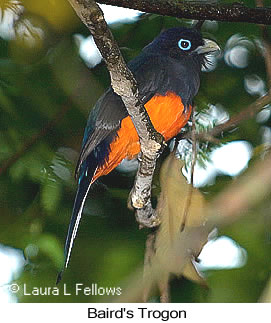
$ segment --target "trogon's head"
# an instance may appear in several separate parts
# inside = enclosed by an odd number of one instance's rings
[[[145,52],[158,52],[176,59],[180,58],[184,56],[197,56],[201,59],[204,60],[205,55],[220,49],[218,45],[214,41],[207,39],[202,38],[202,36],[199,31],[194,28],[176,27],[167,30],[163,32],[157,37],[147,46],[144,49]]]

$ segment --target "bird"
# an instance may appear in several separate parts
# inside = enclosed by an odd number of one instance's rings
[[[206,65],[208,54],[220,49],[217,43],[212,40],[203,38],[198,28],[174,27],[161,32],[153,41],[142,49],[141,53],[127,64],[137,81],[140,100],[144,105],[151,120],[156,130],[164,136],[165,141],[168,141],[177,135],[186,124],[190,118],[194,96],[198,93],[200,82],[200,74],[202,67]],[[57,279],[57,283],[61,280],[63,272],[67,267],[70,259],[72,249],[87,196],[91,186],[98,178],[109,173],[120,164],[124,158],[133,159],[140,153],[140,147],[139,138],[132,121],[121,98],[109,87],[96,103],[90,113],[85,130],[80,154],[76,168],[76,174],[78,185],[64,250],[64,266]]]

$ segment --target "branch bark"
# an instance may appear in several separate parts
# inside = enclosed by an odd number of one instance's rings
[[[99,3],[123,7],[139,10],[145,12],[182,18],[202,20],[212,20],[228,22],[237,22],[256,23],[260,24],[271,25],[271,8],[250,8],[238,2],[230,4],[220,4],[209,2],[210,3],[205,3],[193,1],[171,0],[99,0]]]
[[[94,0],[68,0],[83,23],[88,27],[101,54],[107,65],[111,78],[111,85],[113,89],[122,99],[137,131],[140,140],[141,148],[141,153],[139,167],[134,186],[130,195],[133,207],[136,209],[136,217],[139,223],[144,226],[151,227],[157,225],[155,213],[151,205],[151,185],[157,157],[162,150],[165,144],[163,136],[155,130],[143,104],[140,99],[137,84],[131,72],[126,65],[118,46],[113,36],[104,19],[103,13]]]
[[[0,176],[2,175],[15,163],[26,153],[42,138],[60,121],[62,120],[66,113],[70,108],[70,104],[65,104],[57,113],[53,119],[53,120],[49,122],[46,126],[42,128],[40,132],[39,132],[34,135],[30,139],[25,141],[24,145],[13,155],[9,158],[3,161],[3,162],[0,166]]]
[[[263,25],[258,26],[260,27],[262,34],[262,39],[264,50],[263,54],[265,61],[267,78],[268,88],[270,92],[271,90],[271,46],[269,37],[267,27]],[[255,3],[258,8],[263,8],[264,6],[264,0],[256,0]]]
[[[207,132],[200,132],[196,134],[196,139],[203,141],[209,141],[215,143],[219,143],[215,137],[220,135],[224,132],[232,130],[236,127],[242,122],[251,118],[264,108],[271,103],[271,92],[269,91],[266,95],[258,99],[247,107],[237,114],[233,116],[226,122],[222,124],[216,126]],[[189,132],[182,134],[178,139],[192,139],[192,133],[190,130]]]

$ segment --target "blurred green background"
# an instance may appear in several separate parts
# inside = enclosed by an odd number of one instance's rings
[[[82,48],[89,32],[76,16],[66,0],[27,0],[23,1],[1,0],[0,51],[0,247],[0,286],[0,302],[12,301],[25,302],[101,302],[101,296],[71,295],[47,296],[23,295],[22,286],[26,283],[29,292],[35,287],[54,287],[57,274],[62,265],[64,244],[76,189],[73,173],[80,148],[85,124],[90,110],[110,82],[107,71],[103,63],[89,69],[90,61],[85,56],[89,51]],[[69,268],[65,273],[60,288],[66,283],[69,290],[74,290],[75,283],[81,283],[88,287],[95,283],[101,286],[119,286],[143,264],[145,240],[148,230],[139,230],[132,212],[127,209],[126,201],[133,182],[133,174],[114,171],[94,185],[87,202],[73,250]],[[207,22],[202,27],[203,35],[217,41],[223,51],[202,75],[201,87],[195,101],[199,111],[206,111],[211,107],[217,107],[217,120],[223,114],[232,115],[240,111],[267,91],[266,72],[259,25],[249,24]],[[211,267],[206,271],[208,289],[184,279],[174,279],[171,283],[173,302],[256,302],[261,295],[269,277],[271,265],[270,222],[270,200],[267,198],[244,217],[218,233],[234,240],[246,254],[245,261],[237,268],[219,268]],[[116,21],[110,25],[126,60],[130,60],[163,29],[181,25],[190,26],[192,21],[147,14],[142,14],[129,21]],[[264,147],[268,147],[271,141],[270,106],[264,112],[242,124],[236,129],[222,138],[222,143],[241,141],[249,144],[250,150],[248,169],[258,159],[262,158]],[[216,170],[216,175],[200,187],[207,199],[211,199],[235,179],[236,175]],[[16,294],[9,293],[6,285],[13,282],[21,286],[21,291]],[[208,145],[204,153],[206,161],[215,147]],[[254,6],[254,2],[245,0],[246,5]],[[229,149],[228,158],[236,157]],[[113,10],[109,11],[109,18],[113,18]],[[218,252],[223,255],[226,250],[222,249]],[[248,166],[246,162],[240,172]]]

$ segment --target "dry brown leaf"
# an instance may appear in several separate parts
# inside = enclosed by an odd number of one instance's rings
[[[271,279],[270,277],[265,287],[263,292],[258,301],[258,302],[263,303],[271,303]]]
[[[206,282],[203,275],[199,272],[197,268],[194,260],[192,260],[186,264],[182,272],[182,276],[183,276],[187,279],[197,283],[203,286],[207,286]]]
[[[208,239],[208,233],[203,226],[206,221],[206,202],[200,191],[190,186],[180,170],[184,167],[184,162],[174,156],[172,153],[166,160],[162,166],[160,174],[161,192],[158,202],[157,210],[161,219],[161,224],[156,236],[155,248],[156,252],[153,261],[163,268],[168,274],[173,273],[178,276],[182,275],[189,279],[203,284],[204,280],[195,267],[194,259],[198,256]],[[192,194],[190,202],[188,206],[188,215],[186,221],[185,229],[181,232],[180,230],[184,217],[184,212],[187,207],[188,199],[192,189]]]

